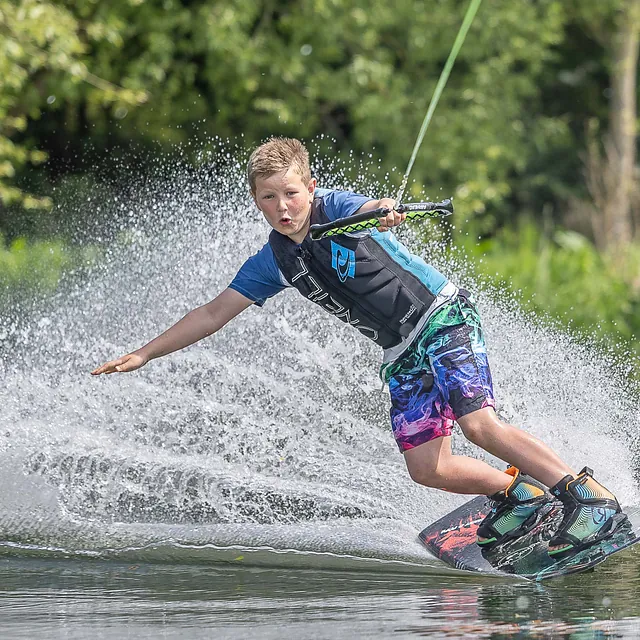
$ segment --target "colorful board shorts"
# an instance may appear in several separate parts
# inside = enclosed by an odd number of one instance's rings
[[[384,373],[385,382],[388,382],[391,398],[391,419],[393,432],[401,453],[442,436],[450,436],[456,419],[485,407],[495,407],[491,376],[479,314],[469,293],[460,289],[458,296],[434,312],[421,333],[396,362],[387,367]]]

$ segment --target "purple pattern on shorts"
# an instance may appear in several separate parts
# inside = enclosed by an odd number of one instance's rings
[[[420,336],[403,357],[385,371],[385,378],[388,382],[392,400],[391,417],[393,432],[399,447],[403,452],[439,437],[451,435],[454,420],[482,408],[495,406],[491,377],[479,316],[472,301],[460,295],[456,300],[437,311],[429,321]]]

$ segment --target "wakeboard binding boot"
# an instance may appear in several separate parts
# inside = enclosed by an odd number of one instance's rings
[[[552,503],[553,499],[547,492],[544,486],[532,478],[523,474],[516,467],[510,467],[504,472],[512,477],[510,484],[503,490],[488,497],[492,505],[492,509],[479,526],[477,532],[477,544],[484,550],[491,550],[505,542],[523,536],[534,528],[540,521],[543,516],[543,507]]]
[[[552,559],[559,560],[568,557],[612,535],[627,519],[613,493],[593,479],[593,471],[585,466],[576,478],[568,475],[550,489],[551,493],[564,504],[564,516],[561,524],[549,542],[549,554]]]

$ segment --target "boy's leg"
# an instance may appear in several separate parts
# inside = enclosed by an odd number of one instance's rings
[[[413,480],[423,485],[463,494],[492,494],[505,489],[511,481],[511,477],[480,460],[464,456],[453,456],[451,452],[451,432],[454,421],[441,415],[444,400],[430,370],[428,359],[424,363],[416,358],[388,379],[391,399],[391,420],[394,436],[400,450],[404,455],[408,470]]]
[[[559,457],[555,452],[537,438],[511,425],[500,421],[492,407],[487,407],[458,418],[458,422],[466,438],[489,453],[521,470],[548,487],[552,487],[567,476],[574,477],[576,474]],[[482,545],[487,539],[479,535],[478,541]],[[550,551],[556,551],[555,547],[551,546]]]
[[[486,450],[512,464],[522,467],[541,479],[565,503],[566,517],[550,547],[551,553],[584,546],[599,535],[606,535],[614,521],[606,523],[621,510],[613,495],[585,474],[574,479],[575,474],[551,449],[532,436],[498,420],[493,409],[495,405],[490,372],[479,317],[471,299],[464,292],[456,301],[441,310],[431,321],[408,358],[396,364],[389,380],[392,404],[391,415],[393,431],[413,479],[422,484],[460,493],[486,493],[496,506],[479,527],[479,543],[485,547],[524,533],[535,525],[539,507],[551,500],[542,485],[524,477],[516,466],[503,473],[477,460],[451,454],[449,438],[453,421],[458,420],[467,436]],[[584,518],[589,518],[588,526],[583,526]],[[585,492],[595,496],[584,499]]]
[[[484,494],[505,503],[493,511],[491,517],[484,522],[479,542],[489,545],[504,539],[522,534],[536,524],[538,508],[549,500],[542,486],[537,486],[534,480],[528,480],[513,469],[508,473],[502,472],[479,460],[464,456],[454,456],[451,452],[451,429],[454,421],[442,414],[447,406],[439,386],[435,384],[433,370],[424,370],[428,349],[423,349],[419,357],[407,363],[402,371],[398,370],[389,380],[391,400],[391,418],[394,435],[400,449],[404,454],[409,473],[414,481],[424,485],[462,494]],[[428,359],[425,366],[430,367]]]
[[[412,479],[420,484],[461,494],[484,494],[497,501],[497,505],[483,522],[478,530],[478,543],[487,546],[521,535],[532,528],[539,520],[538,509],[549,501],[549,497],[542,486],[523,476],[515,468],[502,472],[479,460],[465,456],[453,455],[451,451],[451,436],[441,436],[404,451],[405,461]]]
[[[405,461],[410,475],[414,481],[422,485],[461,494],[481,494],[490,495],[503,490],[508,486],[512,479],[509,475],[492,467],[484,462],[476,459],[464,456],[452,455],[451,450],[451,436],[442,436],[404,452]]]
[[[458,423],[467,439],[496,457],[516,467],[548,487],[552,487],[567,475],[576,476],[575,472],[548,446],[530,434],[500,420],[492,407],[487,407],[457,418]]]
[[[491,378],[479,316],[471,299],[463,293],[450,315],[458,314],[461,324],[443,328],[439,337],[427,348],[435,381],[445,402],[442,412],[447,418],[457,419],[466,437],[487,451],[513,465],[514,482],[506,490],[490,496],[497,506],[479,527],[479,543],[487,545],[497,543],[506,536],[520,535],[534,520],[536,505],[544,502],[548,496],[535,481],[524,479],[517,469],[522,469],[550,488],[552,493],[565,504],[565,519],[549,544],[550,553],[556,557],[586,546],[610,534],[624,517],[615,496],[591,477],[589,470],[585,469],[577,476],[548,446],[529,434],[500,421],[495,414]],[[523,524],[510,531],[509,527],[516,515]]]
[[[499,420],[494,410],[495,404],[492,381],[480,319],[471,297],[465,291],[454,303],[440,330],[428,346],[427,350],[435,384],[444,400],[442,410],[443,416],[457,421],[468,439],[490,453],[530,475],[547,486],[552,486],[567,475],[573,475],[573,471],[550,448],[534,437]]]

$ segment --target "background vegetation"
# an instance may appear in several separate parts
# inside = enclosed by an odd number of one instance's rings
[[[467,6],[466,0],[397,0],[393,3],[364,0],[0,0],[0,287],[54,285],[61,270],[85,258],[72,247],[79,221],[66,220],[55,206],[64,192],[98,192],[109,184],[114,160],[122,150],[137,158],[142,172],[148,160],[188,140],[204,142],[213,135],[234,138],[242,134],[248,146],[274,133],[309,138],[323,134],[327,151],[339,155],[375,152],[381,171],[398,184],[430,97]],[[458,212],[470,221],[458,239],[481,272],[522,293],[523,304],[635,347],[640,328],[640,203],[637,155],[638,40],[640,31],[640,4],[635,0],[485,0],[467,37],[412,174],[416,191],[455,193]]]

